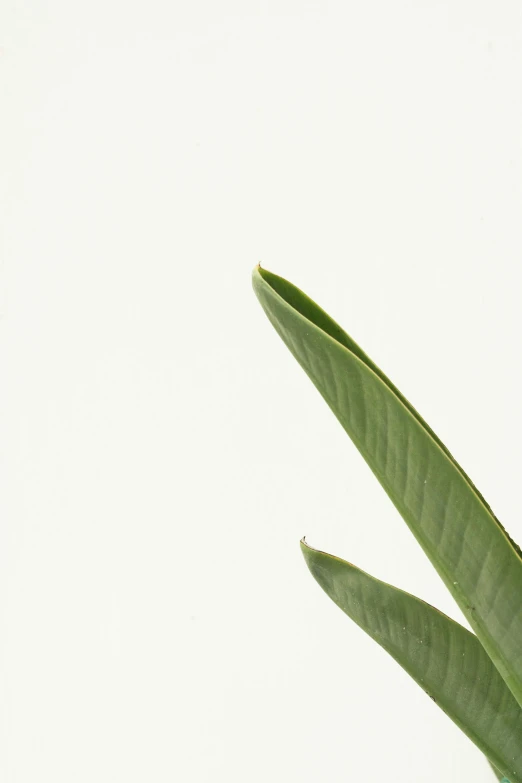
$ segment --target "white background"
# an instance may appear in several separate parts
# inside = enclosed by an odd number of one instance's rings
[[[1,305],[0,780],[4,783],[164,783],[289,783],[494,781],[479,752],[389,657],[332,605],[309,575],[298,549],[301,536],[460,617],[441,583],[359,455],[266,320],[250,288],[250,271],[257,261],[301,286],[346,328],[420,410],[470,474],[515,538],[522,538],[520,498],[522,455],[521,383],[522,15],[519,1],[440,0],[151,2],[3,0],[0,16],[2,301]]]

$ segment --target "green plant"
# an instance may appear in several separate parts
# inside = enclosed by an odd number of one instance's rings
[[[414,408],[351,338],[303,292],[284,279],[258,267],[253,272],[253,288],[269,320],[344,427],[423,548],[472,627],[474,634],[421,600],[376,579],[347,562],[309,547],[303,539],[300,546],[310,571],[322,588],[348,616],[379,643],[412,677],[486,755],[498,780],[522,782],[522,554],[464,471]]]

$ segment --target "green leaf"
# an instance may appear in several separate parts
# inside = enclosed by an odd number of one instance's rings
[[[489,763],[491,768],[498,781],[500,781],[500,783],[510,783],[510,781],[490,762]]]
[[[517,548],[464,472],[419,415],[386,377],[343,330],[323,311],[295,286],[279,277],[258,267],[253,274],[254,289],[271,323],[315,385],[354,442],[446,584],[500,673],[520,704],[522,700],[522,561]]]
[[[509,775],[513,782],[522,780],[522,711],[477,638],[465,628],[418,598],[378,580],[339,558],[311,548],[302,540],[301,549],[311,573],[323,589],[341,609],[389,653],[504,774]]]

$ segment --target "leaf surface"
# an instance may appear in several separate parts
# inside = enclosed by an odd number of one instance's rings
[[[465,628],[420,599],[378,580],[342,559],[311,548],[302,540],[301,548],[310,571],[322,588],[339,607],[394,658],[444,711],[512,782],[522,780],[522,711],[477,638]]]
[[[490,762],[489,763],[494,775],[495,775],[496,779],[502,783],[510,783],[510,781]]]
[[[519,703],[522,698],[522,562],[517,545],[513,542],[473,484],[446,448],[411,405],[350,337],[320,308],[302,292],[286,280],[258,267],[253,274],[254,290],[271,323],[315,385],[359,450],[399,511],[452,594],[498,670]]]

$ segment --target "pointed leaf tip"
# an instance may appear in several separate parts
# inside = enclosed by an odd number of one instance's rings
[[[509,774],[511,781],[522,781],[522,749],[519,741],[522,731],[522,711],[477,638],[466,629],[433,607],[410,594],[382,582],[342,559],[315,549],[301,541],[301,548],[310,572],[329,597],[360,627],[393,657],[437,704],[485,754],[503,774]]]
[[[476,488],[445,446],[413,407],[377,366],[331,317],[293,284],[264,269],[254,274],[254,289],[269,320],[345,429],[439,573],[511,691],[522,705],[522,604],[522,561],[520,553]]]

